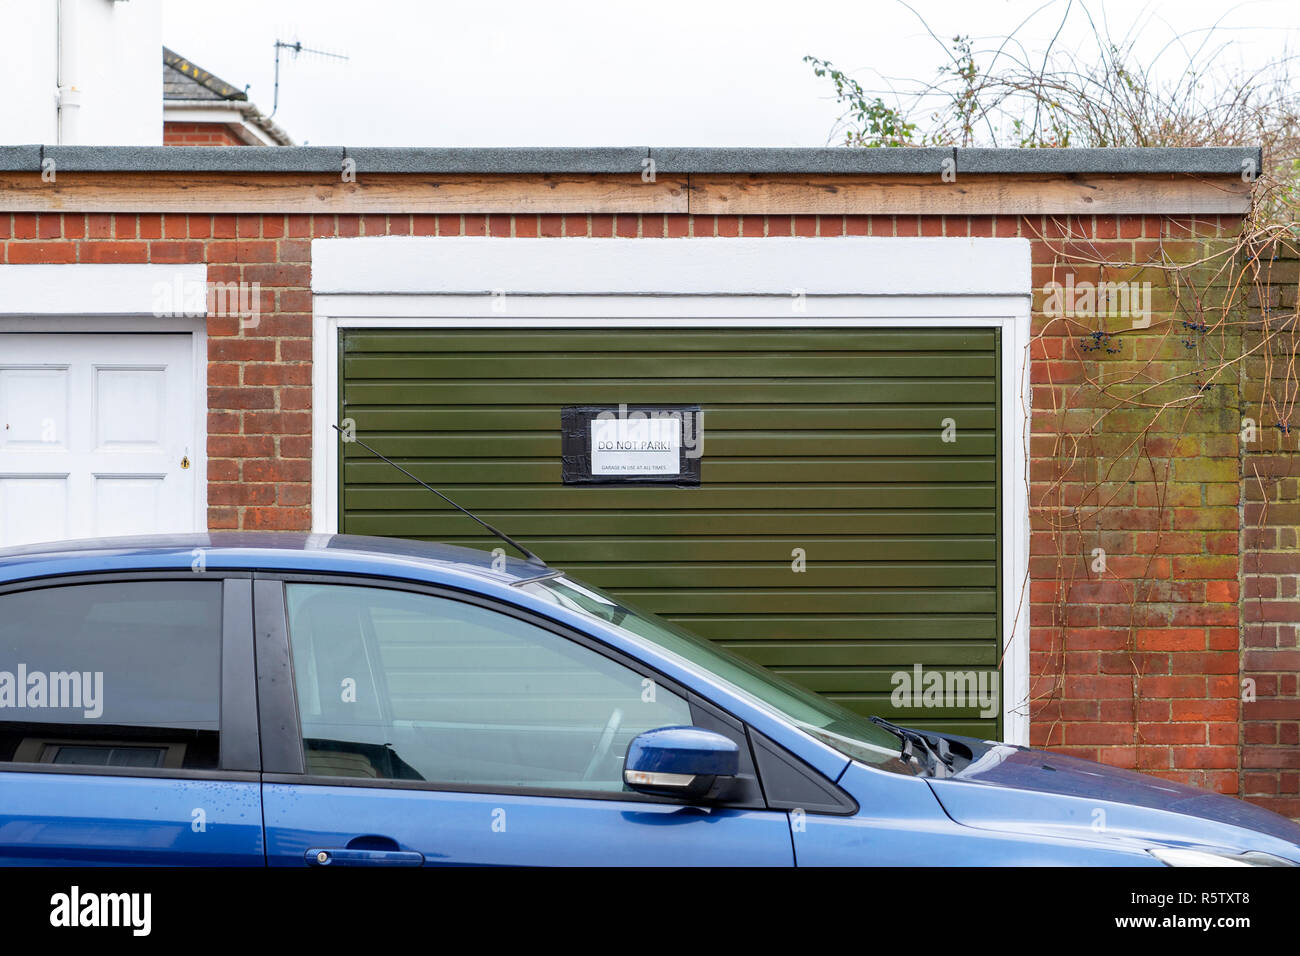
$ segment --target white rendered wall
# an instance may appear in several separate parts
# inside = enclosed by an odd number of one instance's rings
[[[10,85],[10,94],[0,98],[0,144],[93,145],[162,145],[161,0],[0,0],[0,53]],[[81,105],[70,128],[76,130],[60,139],[58,117],[59,7],[70,11],[74,22],[71,76],[75,79]]]

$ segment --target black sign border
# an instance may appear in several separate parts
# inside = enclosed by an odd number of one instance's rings
[[[561,410],[561,445],[562,483],[566,485],[599,486],[627,486],[648,485],[682,487],[697,487],[701,484],[702,456],[687,457],[684,443],[679,450],[679,474],[674,476],[593,476],[590,445],[590,422],[602,413],[639,412],[672,412],[695,416],[695,433],[697,444],[702,438],[702,408],[698,405],[666,405],[626,404],[622,405],[583,405],[563,406]]]

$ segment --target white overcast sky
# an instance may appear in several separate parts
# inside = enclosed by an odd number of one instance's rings
[[[945,53],[901,0],[706,0],[442,2],[427,0],[225,0],[218,4],[163,0],[163,43],[229,82],[249,86],[249,95],[265,113],[272,109],[274,40],[278,39],[348,55],[346,62],[307,55],[282,57],[279,111],[275,117],[298,143],[329,145],[501,146],[505,145],[824,146],[838,109],[801,57],[811,53],[851,70],[866,86],[885,88],[893,78],[931,79]],[[1152,0],[1091,0],[1089,8],[1109,18],[1113,34],[1120,37],[1139,20],[1139,45],[1151,55],[1177,33],[1193,44],[1218,21],[1220,41],[1232,41],[1220,64],[1247,68],[1300,49],[1300,0]],[[1004,36],[1033,14],[1020,34],[1028,49],[1040,51],[1057,29],[1069,0],[911,0],[911,5],[944,42],[959,33],[985,39]],[[1094,43],[1076,7],[1057,45],[1080,51]]]

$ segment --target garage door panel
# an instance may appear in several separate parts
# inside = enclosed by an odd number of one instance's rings
[[[786,668],[818,666],[849,669],[873,666],[887,668],[891,674],[896,671],[910,672],[915,664],[944,667],[957,666],[968,668],[995,667],[997,663],[996,648],[980,642],[870,642],[844,641],[826,642],[802,640],[789,642],[725,642],[725,646],[779,672],[793,674],[797,672]]]
[[[692,537],[686,536],[626,538],[610,542],[586,537],[562,538],[530,537],[531,543],[544,551],[552,561],[572,570],[607,567],[613,563],[626,560],[629,549],[634,549],[638,560],[659,562],[706,561],[751,562],[764,559],[783,563],[788,573],[794,548],[808,548],[807,535],[790,535],[783,537]],[[895,559],[918,561],[996,560],[995,544],[979,536],[963,537],[904,538],[873,536],[818,539],[811,556],[819,564],[834,561],[858,562],[871,553],[886,554]],[[472,547],[483,539],[466,537],[443,541]]]
[[[609,338],[589,330],[533,329],[527,332],[443,329],[432,336],[429,331],[351,331],[346,334],[350,354],[545,352],[608,352]],[[738,351],[737,337],[742,335],[744,352],[841,352],[822,330],[760,330],[724,331],[712,329],[662,328],[640,336],[638,343],[657,352],[693,353],[698,352]],[[952,329],[928,328],[900,330],[876,329],[856,341],[869,344],[868,354],[890,351],[992,351],[996,346],[995,332],[990,329]],[[842,330],[845,336],[862,336],[856,330]]]
[[[405,381],[502,379],[527,382],[549,383],[561,367],[565,375],[582,380],[611,380],[654,379],[662,374],[665,364],[671,364],[682,378],[711,379],[753,379],[771,376],[791,376],[841,379],[847,383],[879,378],[978,377],[988,370],[988,353],[879,353],[841,352],[824,354],[797,352],[755,354],[735,352],[697,353],[656,353],[607,351],[599,353],[508,353],[411,356],[398,353],[348,357],[343,368],[348,378]]]
[[[931,710],[926,712],[926,718],[908,719],[908,726],[925,731],[940,731],[980,739],[999,740],[999,736],[990,732],[990,727],[993,722],[989,720],[964,720],[947,717],[934,717],[935,711]],[[858,713],[869,713],[864,710],[859,710]]]
[[[615,542],[608,542],[588,537],[558,538],[529,537],[530,546],[546,553],[549,561],[575,573],[607,567],[626,558],[626,549],[635,547],[638,560],[670,563],[722,561],[745,563],[760,558],[782,563],[788,573],[795,548],[808,548],[807,535],[781,538],[724,538],[634,537]],[[918,561],[996,561],[996,543],[974,538],[920,538],[884,548],[880,552],[895,558]],[[819,563],[833,561],[858,561],[863,553],[870,553],[875,540],[899,541],[878,536],[859,536],[831,543],[818,539],[812,557]],[[443,543],[469,547],[482,547],[488,542],[480,536],[439,537]]]
[[[944,730],[978,738],[988,738],[988,720],[981,720],[981,709],[977,706],[955,707],[944,708],[949,716],[941,725],[933,719],[935,710],[927,706],[895,706],[888,695],[848,695],[832,693],[824,693],[827,697],[847,708],[865,716],[888,713],[891,720],[905,726],[926,729]],[[964,719],[978,729],[972,730],[959,730],[957,722]]]
[[[892,674],[914,668],[996,672],[1001,654],[999,535],[999,339],[994,329],[371,329],[342,332],[340,416],[355,420],[358,436],[558,566],[633,603],[659,613],[858,710],[983,736],[996,735],[1000,722],[968,707],[898,709],[890,701]],[[699,488],[564,486],[561,479],[560,413],[563,405],[701,405],[704,437]],[[341,529],[353,533],[410,536],[491,549],[501,544],[359,447],[344,445],[341,467]],[[796,552],[807,562],[801,572],[791,565]]]
[[[709,482],[770,484],[785,482],[831,483],[854,482],[994,482],[997,476],[996,462],[990,458],[907,458],[858,461],[835,459],[710,460],[707,453],[708,432],[705,436],[706,451],[702,469]],[[491,446],[485,441],[480,457],[473,460],[435,461],[404,460],[401,464],[420,479],[440,487],[471,483],[491,484],[524,482],[559,486],[562,479],[560,461],[499,458],[490,457]],[[373,459],[359,460],[366,452],[360,448],[344,452],[353,459],[345,461],[344,483],[393,484],[409,487],[409,480],[388,465]],[[604,495],[619,495],[624,489],[602,489]],[[578,501],[577,489],[568,489]],[[364,436],[364,428],[358,424],[360,434]]]
[[[779,587],[788,585],[793,572],[790,559],[765,564],[756,562],[611,564],[567,563],[566,570],[603,588],[614,590],[635,587],[691,588],[706,580],[712,587]],[[821,587],[850,587],[864,583],[887,587],[921,587],[939,575],[952,586],[965,587],[991,586],[996,580],[996,564],[921,562],[891,564],[871,563],[838,563],[817,561],[809,579]]]
[[[867,407],[807,406],[710,406],[708,424],[710,435],[736,431],[811,429],[932,432],[944,417],[955,416],[963,429],[992,431],[998,425],[995,406],[951,403],[918,405],[878,405]],[[464,406],[425,408],[366,407],[366,422],[373,434],[421,432],[516,433],[539,432],[551,435],[556,427],[551,408],[524,406]]]
[[[832,401],[850,404],[900,403],[913,404],[948,403],[986,405],[996,401],[996,384],[990,379],[946,379],[942,378],[802,381],[679,379],[669,382],[653,380],[568,380],[558,383],[538,383],[499,379],[432,383],[418,380],[361,381],[349,382],[348,405],[390,405],[399,390],[412,403],[436,405],[510,405],[531,403],[556,405],[608,404],[610,393],[628,404],[758,404],[817,405]]]
[[[728,641],[844,639],[867,640],[918,640],[933,639],[991,641],[996,638],[997,624],[995,616],[924,615],[850,615],[759,616],[721,615],[673,615],[673,620],[694,633],[711,639]]]
[[[959,441],[943,442],[940,419],[936,418],[930,431],[866,432],[840,432],[808,430],[796,432],[770,431],[716,431],[707,420],[707,452],[709,459],[751,457],[777,458],[814,455],[851,458],[908,454],[944,458],[993,454],[997,436],[990,430],[962,430]],[[484,453],[484,438],[480,435],[428,432],[415,435],[371,430],[366,433],[366,441],[383,447],[389,457],[420,458],[475,456]],[[557,458],[561,453],[561,438],[556,434],[496,433],[490,437],[494,456],[509,458]]]
[[[997,612],[996,600],[981,589],[797,589],[723,589],[701,588],[678,591],[622,588],[618,593],[640,606],[666,616],[704,613],[720,606],[743,607],[749,612],[767,614],[884,613],[906,606],[919,615],[989,613]]]
[[[627,487],[603,499],[607,510],[670,508],[680,511],[715,510],[723,507],[796,510],[802,508],[826,509],[831,507],[889,509],[920,508],[932,504],[939,490],[946,505],[958,509],[978,508],[987,504],[991,485],[971,483],[945,486],[893,484],[857,485],[707,485],[695,488],[685,495],[677,488]],[[472,511],[564,509],[573,504],[573,490],[565,487],[547,488],[511,484],[496,486],[442,486],[460,504]],[[407,481],[403,486],[347,486],[344,505],[350,511],[421,511],[427,507],[429,492]],[[600,500],[587,499],[583,504],[600,505]]]
[[[821,693],[837,694],[843,697],[871,698],[887,702],[898,686],[893,666],[862,668],[845,667],[827,668],[806,667],[794,668],[776,667],[775,671]],[[973,666],[965,674],[972,683],[987,682],[994,678],[996,668]],[[978,707],[956,709],[964,716],[975,717]],[[914,715],[923,713],[922,708],[908,708]]]
[[[764,533],[815,535],[840,533],[857,534],[889,534],[930,530],[934,534],[996,533],[996,515],[984,512],[816,512],[802,511],[777,515],[747,512],[630,512],[625,510],[594,513],[567,512],[563,519],[563,530],[570,535],[718,534],[733,535],[760,528]],[[396,536],[427,537],[440,540],[451,534],[464,535],[472,521],[457,512],[442,514],[386,512],[376,513],[358,512],[357,520],[364,520],[367,527],[381,530],[367,532]],[[557,520],[548,514],[486,511],[478,515],[490,524],[510,531],[511,536],[529,536],[555,532]]]

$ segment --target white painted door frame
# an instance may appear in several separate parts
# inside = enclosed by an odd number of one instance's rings
[[[190,337],[193,414],[189,429],[194,488],[192,515],[193,531],[207,530],[207,373],[208,351],[205,315],[184,315],[185,306],[193,289],[206,289],[207,267],[202,264],[0,264],[0,356],[5,333],[183,333]]]
[[[532,239],[386,237],[313,240],[313,532],[331,534],[338,530],[338,441],[332,426],[338,399],[338,331],[348,328],[558,328],[997,328],[1001,330],[1002,595],[1004,662],[1004,735],[1011,743],[1029,743],[1028,501],[1030,246],[1025,239],[913,239],[840,237],[819,239]]]

